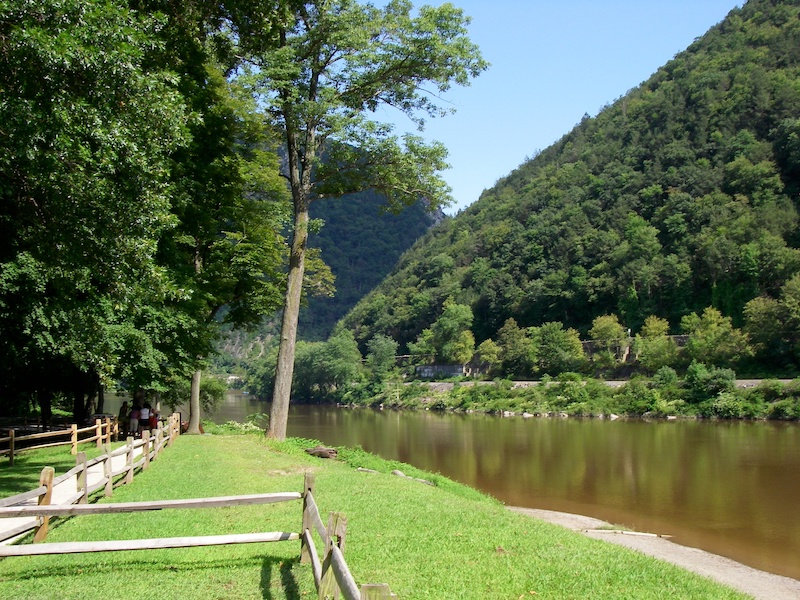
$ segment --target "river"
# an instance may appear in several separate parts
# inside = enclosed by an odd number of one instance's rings
[[[792,423],[616,420],[506,417],[421,411],[397,411],[294,405],[290,412],[287,435],[319,440],[328,445],[360,446],[385,458],[402,461],[475,487],[510,505],[585,514],[637,530],[672,535],[675,542],[713,552],[765,571],[800,579],[800,425]],[[243,420],[251,413],[269,413],[269,404],[246,395],[230,393],[213,421]]]

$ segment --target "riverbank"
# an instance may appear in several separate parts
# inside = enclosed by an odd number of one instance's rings
[[[662,369],[651,378],[636,377],[626,381],[608,381],[589,377],[576,373],[564,373],[554,378],[545,378],[540,381],[517,381],[507,380],[481,381],[409,382],[399,387],[387,385],[384,391],[370,398],[360,398],[349,404],[393,408],[442,410],[530,416],[572,416],[605,418],[615,416],[658,418],[687,418],[800,421],[800,380],[773,379],[763,380],[737,380],[732,370],[693,364],[683,379],[673,369]]]
[[[113,501],[122,501],[299,490],[305,471],[315,472],[317,502],[322,512],[343,511],[348,519],[346,559],[358,582],[387,582],[400,598],[462,598],[467,599],[536,597],[557,598],[744,598],[741,593],[640,553],[616,547],[507,510],[501,503],[451,480],[354,449],[342,448],[337,461],[314,458],[302,451],[310,442],[269,443],[260,436],[206,436],[184,436],[131,485],[116,489]],[[163,598],[235,598],[260,597],[296,599],[313,594],[307,566],[299,564],[296,543],[164,551],[141,553],[123,552],[93,556],[72,555],[6,559],[0,563],[0,596],[34,599],[63,597],[106,598],[110,588],[120,597]],[[181,535],[297,528],[299,508],[279,505],[238,510],[210,509],[199,516],[191,511],[148,513],[146,517],[125,515],[84,516],[54,523],[48,541],[78,540]],[[413,478],[428,479],[434,486],[390,474],[398,468]]]
[[[512,511],[549,522],[583,534],[589,537],[625,547],[673,564],[748,594],[757,600],[795,600],[800,597],[800,581],[755,569],[727,558],[698,549],[677,544],[655,533],[632,532],[618,529],[606,522],[595,518],[554,511],[516,507],[507,507]]]

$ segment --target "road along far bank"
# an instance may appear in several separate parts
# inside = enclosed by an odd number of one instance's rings
[[[676,565],[751,595],[758,600],[797,600],[800,596],[800,581],[755,569],[727,558],[698,549],[680,545],[658,535],[636,532],[625,532],[615,529],[607,522],[590,517],[555,511],[517,507],[507,507],[512,511],[559,525],[587,536],[629,548]]]

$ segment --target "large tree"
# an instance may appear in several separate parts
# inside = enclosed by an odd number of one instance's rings
[[[388,106],[408,115],[422,127],[423,117],[443,115],[436,94],[447,90],[454,83],[465,86],[487,66],[475,45],[467,37],[468,18],[455,6],[422,7],[415,16],[409,0],[391,0],[384,9],[352,0],[279,1],[276,25],[266,48],[254,55],[249,76],[266,115],[282,133],[286,159],[284,172],[291,190],[294,216],[287,285],[269,433],[277,439],[285,438],[309,227],[309,204],[318,199],[371,188],[384,193],[392,210],[424,199],[433,207],[449,202],[449,189],[437,173],[445,167],[446,151],[440,143],[425,144],[420,137],[407,135],[400,141],[391,127],[370,118],[380,106]]]
[[[77,419],[85,409],[84,392],[99,379],[119,375],[125,348],[135,346],[135,340],[150,335],[132,319],[170,294],[168,279],[154,261],[157,238],[171,225],[169,187],[169,154],[186,141],[187,111],[169,70],[148,63],[148,53],[159,46],[158,19],[110,3],[93,0],[13,0],[0,5],[0,287],[0,359],[4,397],[38,396],[45,418],[53,392],[74,393]],[[134,351],[130,357],[143,363],[149,359]]]
[[[130,386],[162,390],[168,378],[189,377],[209,351],[218,318],[240,325],[251,323],[280,307],[284,243],[280,236],[282,212],[288,214],[288,200],[275,155],[265,151],[269,143],[249,95],[232,93],[226,76],[237,63],[231,30],[246,36],[263,25],[250,4],[207,2],[185,3],[142,0],[119,4],[90,0],[10,0],[0,5],[0,340],[1,396],[38,397],[44,414],[54,392],[73,394],[76,419],[87,409],[86,395],[101,380],[123,379]],[[192,422],[197,424],[200,410],[192,410]]]

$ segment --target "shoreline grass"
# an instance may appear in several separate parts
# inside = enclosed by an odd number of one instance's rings
[[[340,461],[313,458],[302,451],[315,443],[306,440],[270,441],[254,435],[184,436],[129,485],[116,488],[112,502],[302,490],[304,472],[313,471],[316,479],[315,497],[323,517],[332,511],[343,512],[349,520],[345,556],[358,583],[387,583],[400,598],[466,599],[517,598],[742,598],[746,596],[671,565],[507,510],[501,503],[469,487],[407,465],[383,460],[358,449],[340,448]],[[0,597],[51,598],[240,598],[297,599],[316,597],[309,566],[299,564],[299,542],[79,555],[8,558],[0,561]],[[301,504],[295,502],[269,506],[85,516],[54,522],[48,541],[69,541],[300,530]],[[408,475],[433,481],[433,486],[389,474],[398,468]],[[380,473],[356,471],[360,465]],[[7,494],[0,479],[0,493]]]

